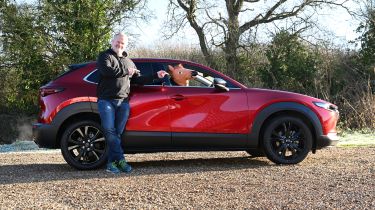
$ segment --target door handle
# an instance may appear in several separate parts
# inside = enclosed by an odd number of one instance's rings
[[[171,96],[170,98],[176,100],[176,101],[180,101],[186,98],[182,95],[173,95],[175,96]]]

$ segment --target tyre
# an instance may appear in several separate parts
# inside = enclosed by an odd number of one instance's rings
[[[66,128],[63,134],[61,141],[61,148],[62,154],[66,162],[71,166],[78,169],[82,170],[86,170],[95,169],[100,167],[106,163],[108,153],[108,149],[106,143],[100,124],[94,121],[88,120],[76,122]]]
[[[304,121],[299,118],[292,116],[280,116],[273,119],[268,123],[266,125],[263,134],[263,145],[264,151],[267,157],[273,162],[277,164],[296,164],[300,162],[305,159],[312,147],[312,133],[311,131]]]

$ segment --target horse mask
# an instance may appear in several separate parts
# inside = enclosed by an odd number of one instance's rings
[[[199,74],[196,71],[184,68],[182,64],[179,64],[175,66],[168,65],[168,71],[171,77],[171,78],[177,85],[182,86],[189,86],[189,80],[190,80],[195,76]]]

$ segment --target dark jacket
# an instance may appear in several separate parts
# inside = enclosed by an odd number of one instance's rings
[[[130,91],[130,85],[129,68],[136,68],[135,64],[127,57],[127,52],[124,52],[122,57],[118,57],[116,53],[111,49],[109,49],[100,53],[97,60],[97,65],[99,73],[99,80],[97,88],[97,95],[98,99],[127,99]],[[154,78],[146,78],[142,77],[138,74],[134,74],[131,79],[138,83],[143,84]]]

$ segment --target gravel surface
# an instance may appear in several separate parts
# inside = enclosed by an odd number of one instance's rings
[[[356,148],[330,148],[318,151],[316,155],[310,154],[301,164],[286,166],[275,165],[265,158],[251,158],[244,152],[161,153],[128,155],[127,158],[135,170],[130,174],[113,175],[106,173],[104,169],[89,171],[78,171],[69,167],[64,161],[59,151],[49,151],[6,153],[0,154],[0,209],[14,208],[19,209],[78,209],[122,209],[126,208],[147,209],[244,209],[352,209],[375,209],[375,147],[360,147]]]

